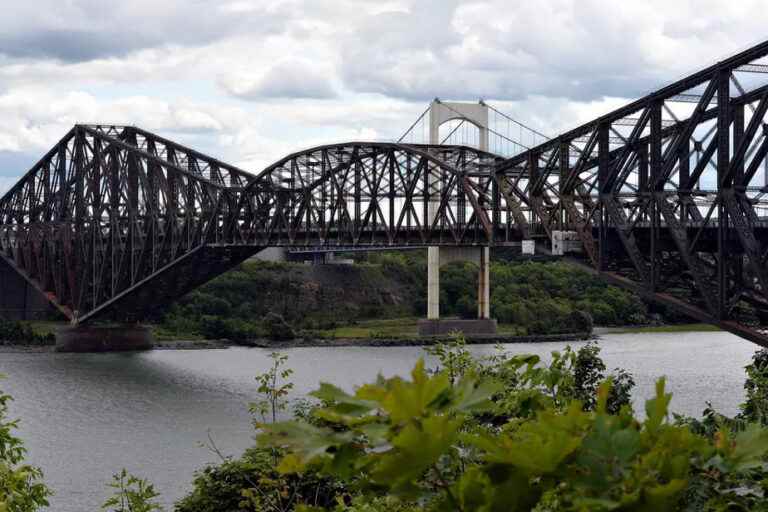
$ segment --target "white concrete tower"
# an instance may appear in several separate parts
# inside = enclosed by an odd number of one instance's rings
[[[439,273],[440,266],[451,261],[466,260],[475,262],[479,265],[478,319],[490,319],[489,247],[468,249],[429,247],[428,251],[427,320],[440,320],[439,300],[440,294]],[[489,107],[482,102],[474,103],[444,102],[436,99],[430,104],[429,117],[429,143],[436,146],[441,143],[439,130],[441,125],[452,120],[462,120],[476,126],[479,131],[478,149],[487,151],[489,138]],[[432,224],[438,211],[440,201],[433,201],[428,206],[428,222]]]

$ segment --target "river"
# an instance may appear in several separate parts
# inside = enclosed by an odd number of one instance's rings
[[[210,433],[223,453],[236,455],[252,444],[253,430],[247,405],[256,395],[255,375],[269,368],[268,349],[231,348],[226,350],[160,351],[117,354],[0,353],[0,372],[8,377],[0,385],[15,397],[11,413],[22,420],[20,432],[27,444],[31,461],[44,469],[46,482],[57,492],[51,501],[51,510],[58,512],[95,512],[109,493],[106,485],[112,474],[123,468],[153,481],[169,511],[173,502],[190,489],[193,471],[218,458],[202,445]],[[724,414],[735,414],[743,397],[744,369],[757,347],[732,335],[719,332],[656,334],[605,334],[600,337],[603,358],[609,368],[621,367],[631,372],[637,381],[634,399],[642,411],[642,401],[653,394],[654,380],[666,374],[674,411],[699,416],[707,401]],[[417,347],[377,348],[370,347],[298,348],[286,350],[295,383],[294,398],[306,394],[322,379],[349,389],[372,379],[379,371],[385,375],[406,374],[423,351]],[[566,343],[506,344],[505,350],[516,353],[536,353],[546,356]],[[473,354],[492,354],[492,346],[471,346]]]

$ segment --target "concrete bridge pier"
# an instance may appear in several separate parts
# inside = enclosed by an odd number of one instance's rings
[[[497,329],[497,322],[490,318],[490,302],[489,247],[428,247],[427,265],[428,269],[427,284],[427,319],[419,321],[419,335],[442,335],[449,334],[454,331],[460,331],[466,334],[495,334]],[[440,291],[439,274],[441,266],[456,261],[467,261],[475,263],[478,267],[478,319],[440,319]]]
[[[95,326],[87,325],[71,326],[59,329],[56,333],[56,352],[101,352],[147,350],[153,347],[154,341],[151,331],[146,327],[134,324],[122,325]]]
[[[490,319],[490,247],[482,247],[479,251],[478,295],[478,319],[485,320]]]
[[[427,319],[419,322],[419,334],[424,335],[441,335],[460,330],[466,334],[496,334],[496,321],[490,318],[489,247],[428,247]],[[439,280],[439,267],[453,261],[470,261],[476,263],[479,269],[478,290],[478,320],[458,319],[440,319],[439,302],[440,291]],[[430,144],[436,145],[444,143],[440,137],[440,126],[450,121],[458,120],[472,124],[478,129],[478,150],[487,151],[489,136],[489,107],[482,101],[475,104],[447,102],[436,99],[430,104],[429,115],[429,136]],[[427,222],[434,223],[441,202],[432,199],[428,204]],[[440,183],[433,183],[432,187],[436,189],[439,195],[441,188]]]

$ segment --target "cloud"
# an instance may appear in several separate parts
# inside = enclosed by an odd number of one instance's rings
[[[757,26],[768,21],[768,13],[755,1],[738,2],[721,11],[722,3],[713,0],[673,2],[654,0],[648,2],[608,4],[598,0],[544,0],[537,2],[491,1],[442,4],[434,9],[421,9],[422,3],[412,5],[408,13],[388,13],[371,16],[357,25],[341,47],[341,74],[347,86],[358,92],[372,92],[417,100],[427,100],[435,96],[456,97],[488,97],[512,100],[541,95],[589,101],[605,96],[633,97],[653,88],[688,69],[711,63],[724,53],[755,41],[762,36]],[[685,29],[679,29],[682,19],[686,20]],[[747,18],[750,30],[743,30]]]
[[[243,13],[231,8],[229,3],[218,4],[202,0],[135,0],[118,3],[95,0],[35,0],[24,2],[13,2],[3,6],[3,15],[0,21],[0,53],[13,58],[31,58],[50,59],[73,63],[103,58],[121,57],[143,49],[170,46],[200,46],[244,32],[259,36],[281,31],[287,19],[279,8],[264,6]]]
[[[324,99],[336,97],[337,93],[332,82],[333,70],[327,68],[323,69],[307,61],[297,60],[292,60],[279,63],[272,67],[263,75],[254,79],[245,74],[232,75],[222,80],[223,87],[230,93],[242,99],[251,100],[263,98],[301,98]]]

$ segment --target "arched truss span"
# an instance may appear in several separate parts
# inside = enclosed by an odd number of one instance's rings
[[[253,178],[251,174],[135,127],[77,125],[0,199],[0,257],[43,294],[73,322],[85,321],[97,315],[131,319],[146,319],[165,302],[175,299],[256,252],[260,248],[248,246],[211,249],[210,245],[221,241],[226,223],[234,214],[239,192]]]
[[[274,246],[347,245],[370,246],[441,244],[454,245],[487,244],[495,236],[491,200],[494,167],[499,158],[467,147],[404,146],[395,144],[355,143],[326,146],[290,155],[256,176],[136,127],[77,125],[0,199],[0,256],[74,322],[85,322],[94,316],[145,319],[155,310],[269,245]]]
[[[238,208],[239,216],[232,224],[231,243],[286,246],[351,245],[387,246],[400,245],[460,245],[487,244],[492,240],[519,239],[528,228],[518,200],[509,205],[517,210],[515,214],[502,218],[497,212],[507,208],[507,201],[496,185],[494,169],[503,160],[492,154],[461,146],[438,146],[356,142],[318,147],[292,154],[267,168],[244,189]]]

